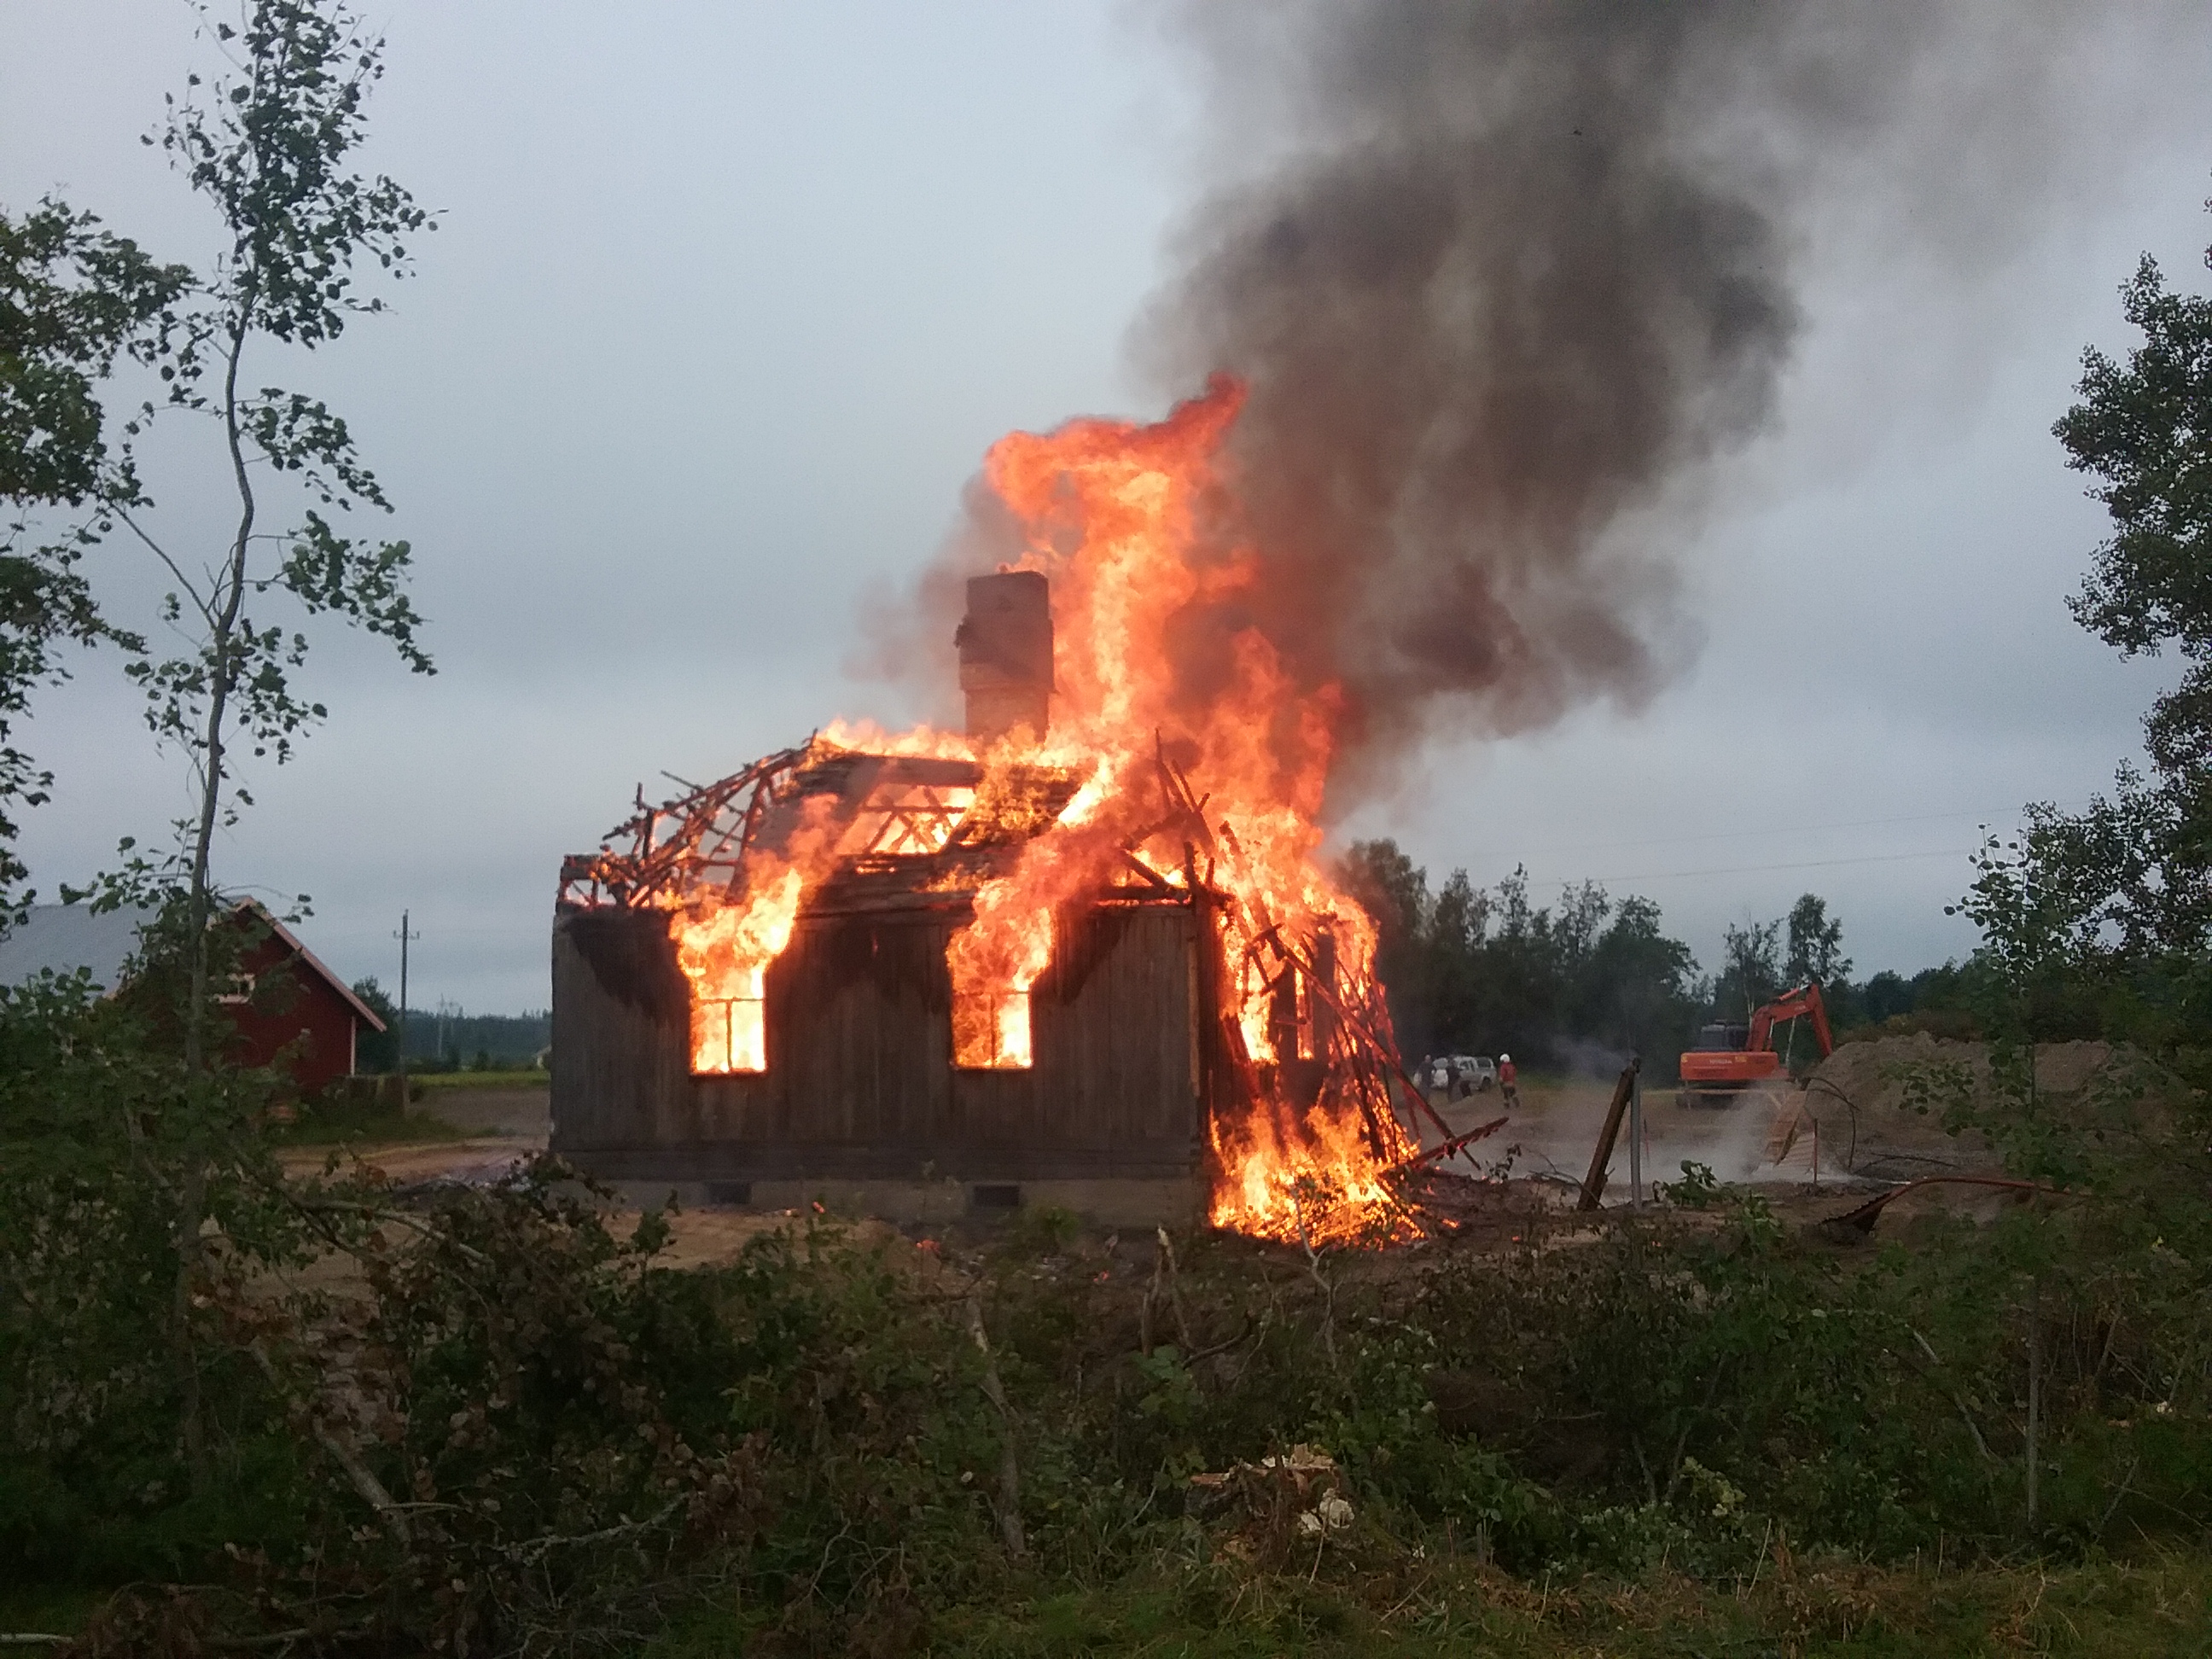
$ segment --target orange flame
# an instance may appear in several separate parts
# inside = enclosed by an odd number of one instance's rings
[[[993,982],[1025,991],[1049,959],[1052,913],[1103,885],[1159,814],[1156,757],[1171,751],[1200,788],[1217,857],[1208,873],[1234,900],[1221,915],[1218,942],[1230,970],[1222,989],[1247,1058],[1258,1064],[1249,1113],[1214,1130],[1214,1224],[1268,1236],[1339,1241],[1394,1224],[1398,1212],[1383,1171],[1417,1149],[1387,1108],[1364,1112],[1339,1088],[1302,1110],[1290,1102],[1275,1033],[1273,1002],[1297,951],[1311,967],[1313,942],[1328,934],[1344,984],[1371,982],[1373,925],[1320,866],[1318,817],[1341,698],[1334,686],[1302,693],[1261,632],[1249,628],[1232,640],[1228,682],[1196,690],[1182,684],[1171,647],[1176,620],[1197,600],[1214,601],[1253,581],[1256,559],[1221,532],[1222,446],[1244,400],[1241,385],[1223,377],[1157,424],[1079,419],[1047,434],[1011,434],[988,453],[985,478],[1028,535],[1018,564],[1052,578],[1056,646],[1054,718],[1043,758],[1079,769],[1086,782],[1058,823],[1025,845],[1012,872],[978,892],[975,922],[955,943],[956,958]],[[1138,859],[1178,883],[1195,849],[1160,838],[1136,846]],[[1304,991],[1309,1032],[1314,993]]]
[[[994,888],[987,887],[978,894],[979,921],[957,933],[947,952],[951,982],[955,1065],[965,1068],[1027,1068],[1034,1060],[1030,993],[1050,960],[1051,937],[1048,916],[1039,926],[1014,928],[984,927],[979,906]],[[989,949],[995,941],[1011,945],[1015,953],[1011,959]],[[1011,884],[994,884],[1001,890]]]
[[[1048,434],[1009,434],[988,453],[984,477],[1027,538],[1016,565],[1050,577],[1056,639],[1049,737],[1023,732],[988,745],[927,726],[902,735],[841,724],[829,740],[876,753],[976,760],[984,776],[958,807],[987,813],[1015,763],[1062,768],[1079,786],[1055,821],[1023,842],[1010,868],[974,894],[974,919],[950,943],[956,1064],[997,1067],[1030,1063],[1030,993],[1050,964],[1055,913],[1086,901],[1137,862],[1158,879],[1188,892],[1209,927],[1223,1023],[1214,1039],[1237,1076],[1238,1110],[1213,1113],[1212,1221],[1224,1228],[1320,1244],[1393,1235],[1404,1225],[1386,1173],[1416,1151],[1371,1060],[1389,1042],[1388,1016],[1373,986],[1374,926],[1320,865],[1319,811],[1343,702],[1338,687],[1300,688],[1256,627],[1234,634],[1203,684],[1187,684],[1174,648],[1178,624],[1254,586],[1260,564],[1238,536],[1223,447],[1244,401],[1243,386],[1222,376],[1158,423],[1079,419]],[[695,1070],[757,1070],[769,1063],[759,1022],[766,969],[789,940],[805,894],[850,847],[816,823],[775,850],[750,853],[742,894],[695,902],[671,920],[681,966],[693,986]],[[872,848],[927,850],[918,825],[949,823],[892,805],[866,832]],[[1195,823],[1180,779],[1203,796]]]
[[[799,825],[778,852],[757,854],[748,863],[744,894],[737,901],[720,895],[700,895],[671,917],[671,933],[677,947],[678,963],[691,987],[691,1070],[709,1074],[763,1071],[768,1064],[764,1008],[765,970],[789,943],[805,890],[830,871],[838,850],[838,837],[823,799],[809,802]]]

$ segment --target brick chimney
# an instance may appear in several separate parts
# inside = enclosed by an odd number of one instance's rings
[[[960,680],[966,701],[966,730],[970,737],[988,743],[1025,726],[1039,741],[1048,734],[1052,682],[1054,640],[1048,577],[1036,571],[1013,571],[973,578],[967,582],[967,612],[954,638],[960,659]]]

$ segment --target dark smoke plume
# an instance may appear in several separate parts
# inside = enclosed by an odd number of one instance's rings
[[[1768,427],[1802,321],[1800,269],[1820,208],[1856,203],[1866,236],[1939,272],[1966,272],[2020,241],[2066,126],[2051,102],[2070,50],[2113,20],[2102,8],[1971,0],[1174,0],[1162,15],[1205,64],[1221,184],[1183,225],[1174,277],[1137,328],[1138,356],[1166,392],[1185,396],[1224,368],[1250,386],[1229,468],[1239,520],[1221,532],[1258,546],[1268,575],[1251,594],[1179,631],[1187,695],[1201,698],[1236,629],[1257,625],[1308,688],[1335,681],[1346,693],[1337,785],[1370,786],[1410,744],[1441,726],[1495,734],[1531,729],[1594,697],[1634,708],[1663,680],[1680,626],[1673,592],[1705,466]],[[993,542],[987,514],[948,556],[972,568]]]
[[[1938,90],[1972,110],[2034,99],[2009,56],[1983,59],[1996,84],[1923,77],[1929,56],[1961,43],[1935,7],[1759,0],[1203,1],[1179,19],[1206,58],[1223,124],[1252,129],[1279,160],[1207,203],[1184,232],[1187,266],[1139,331],[1145,359],[1172,386],[1225,367],[1252,387],[1235,441],[1236,492],[1272,574],[1253,618],[1311,683],[1340,678],[1347,688],[1351,758],[1375,763],[1441,720],[1499,733],[1539,726],[1592,696],[1638,703],[1662,676],[1650,640],[1668,616],[1669,570],[1685,528],[1644,523],[1642,546],[1607,537],[1632,511],[1660,504],[1670,483],[1765,428],[1802,321],[1795,286],[1805,200],[1837,156],[1899,119],[1910,99]]]

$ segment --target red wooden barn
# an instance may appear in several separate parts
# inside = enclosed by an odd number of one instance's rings
[[[358,1034],[385,1030],[383,1021],[286,927],[253,900],[243,900],[216,921],[217,927],[249,931],[253,937],[236,966],[236,976],[216,997],[237,1035],[225,1056],[247,1066],[271,1066],[289,1046],[297,1044],[284,1060],[299,1094],[311,1097],[356,1069]],[[0,983],[20,984],[47,969],[65,975],[84,969],[94,984],[111,995],[123,988],[150,911],[129,908],[98,914],[82,905],[33,906],[22,924],[0,940]]]
[[[287,1045],[301,1044],[289,1057],[289,1073],[302,1096],[312,1097],[356,1069],[357,1039],[363,1026],[374,1034],[385,1030],[384,1022],[289,930],[254,901],[246,900],[234,908],[225,921],[234,927],[257,921],[266,933],[247,949],[238,964],[239,981],[218,1000],[224,1004],[238,1037],[228,1055],[240,1065],[272,1066]]]

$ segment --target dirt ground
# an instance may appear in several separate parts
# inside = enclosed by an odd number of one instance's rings
[[[1720,1106],[1687,1105],[1672,1087],[1644,1090],[1643,1170],[1646,1181],[1676,1181],[1685,1160],[1706,1165],[1723,1182],[1783,1188],[1841,1182],[1878,1187],[1932,1175],[1993,1175],[1999,1161],[1984,1139],[1971,1132],[1954,1137],[1943,1128],[1940,1102],[1915,1093],[1914,1082],[1955,1077],[1987,1101],[1990,1068],[1985,1045],[1919,1036],[1845,1043],[1813,1073],[1805,1088],[1744,1092]],[[1523,1083],[1521,1105],[1506,1128],[1469,1150],[1493,1170],[1512,1148],[1511,1175],[1578,1182],[1585,1176],[1615,1079],[1591,1077]],[[2106,1043],[2073,1042],[2045,1046],[2036,1053],[2036,1089],[2062,1109],[2110,1115],[2115,1106],[2136,1129],[2155,1136],[2170,1118],[2167,1091],[2178,1085]],[[1438,1107],[1455,1133],[1498,1116],[1498,1096],[1493,1091]],[[1607,1202],[1625,1200],[1629,1169],[1626,1127],[1612,1166]],[[1425,1123],[1424,1146],[1436,1146],[1443,1135]],[[1474,1174],[1463,1158],[1452,1167]]]
[[[548,1140],[550,1091],[541,1088],[453,1089],[427,1091],[415,1109],[465,1132],[465,1139],[391,1143],[353,1148],[306,1146],[288,1149],[281,1156],[285,1169],[298,1175],[319,1170],[333,1150],[345,1161],[380,1169],[400,1185],[444,1179],[469,1183],[494,1180],[516,1163],[545,1149]]]
[[[1786,1127],[1800,1099],[1793,1090],[1786,1097],[1747,1095],[1720,1109],[1682,1105],[1674,1088],[1644,1090],[1641,1172],[1644,1182],[1679,1181],[1685,1161],[1705,1164],[1723,1183],[1790,1186],[1814,1181],[1814,1137],[1807,1131],[1790,1137]],[[1504,1128],[1469,1147],[1449,1165],[1456,1171],[1580,1184],[1586,1176],[1616,1081],[1613,1078],[1573,1078],[1522,1084],[1520,1103]],[[1437,1106],[1438,1114],[1456,1135],[1504,1115],[1498,1095],[1492,1091]],[[1628,1202],[1631,1173],[1629,1125],[1624,1121],[1610,1169],[1607,1202]],[[1823,1125],[1818,1179],[1842,1179],[1850,1173]],[[1423,1147],[1433,1147],[1445,1138],[1433,1123],[1423,1121]],[[1776,1135],[1778,1116],[1784,1118],[1784,1133]]]
[[[416,1109],[467,1133],[464,1139],[401,1142],[337,1149],[343,1168],[376,1170],[400,1187],[432,1183],[489,1184],[548,1146],[550,1092],[543,1088],[451,1089],[428,1091]],[[660,1260],[668,1267],[685,1267],[733,1260],[750,1240],[793,1223],[791,1216],[698,1209],[672,1217],[672,1241]],[[358,1278],[357,1268],[346,1258],[325,1258],[290,1284],[328,1291],[341,1290]],[[303,1176],[321,1171],[334,1148],[303,1146],[281,1154],[287,1172]],[[636,1224],[636,1212],[611,1211],[607,1224],[620,1237]],[[392,1231],[390,1242],[402,1243],[402,1234]]]
[[[1980,1046],[1917,1036],[1847,1044],[1819,1069],[1806,1090],[1745,1095],[1723,1108],[1685,1105],[1672,1087],[1644,1091],[1642,1171],[1645,1202],[1654,1182],[1680,1180],[1685,1162],[1707,1166],[1720,1182],[1757,1188],[1785,1222],[1816,1229],[1898,1182],[1931,1174],[1996,1174],[1996,1158],[1977,1138],[1948,1136],[1934,1116],[1913,1111],[1906,1082],[1912,1068],[1954,1061],[1986,1087],[1987,1060]],[[1443,1165],[1435,1202],[1459,1222],[1463,1242],[1504,1250],[1540,1236],[1547,1247],[1568,1247],[1583,1235],[1572,1214],[1615,1082],[1610,1076],[1527,1080],[1506,1126]],[[419,1108],[468,1133],[464,1139],[362,1147],[344,1155],[404,1186],[433,1182],[489,1182],[547,1146],[547,1091],[510,1088],[433,1091]],[[666,1265],[684,1267],[732,1260],[750,1240],[793,1223],[793,1216],[709,1208],[676,1214]],[[2125,1064],[2103,1044],[2054,1045],[2039,1056],[2038,1086],[2055,1095],[2077,1096],[2123,1076]],[[1881,1224],[1885,1236],[1932,1209],[1990,1215],[2014,1197],[1990,1188],[1949,1187],[1915,1191],[1890,1205]],[[1495,1091],[1436,1107],[1454,1135],[1505,1115]],[[1624,1123],[1604,1192],[1606,1208],[1632,1203],[1628,1129]],[[285,1153],[286,1166],[303,1176],[323,1166],[325,1149],[301,1148]],[[1439,1145],[1443,1133],[1423,1118],[1423,1146]],[[615,1212],[609,1224],[626,1233],[635,1212]]]
[[[1989,1101],[1990,1070],[1986,1045],[1917,1036],[1844,1043],[1814,1072],[1804,1099],[1826,1139],[1855,1171],[1874,1179],[1901,1180],[1935,1173],[1987,1172],[1997,1161],[1979,1135],[1948,1135],[1936,1110],[1916,1110],[1912,1081],[1950,1073],[1964,1081],[1984,1105]],[[2045,1103],[2069,1115],[2156,1139],[2171,1133],[2181,1083],[2129,1051],[2104,1042],[2075,1042],[2039,1046],[2034,1055],[2034,1088]]]
[[[474,1135],[505,1138],[533,1139],[542,1147],[549,1131],[550,1090],[542,1086],[477,1089],[447,1088],[426,1091],[418,1109]]]

